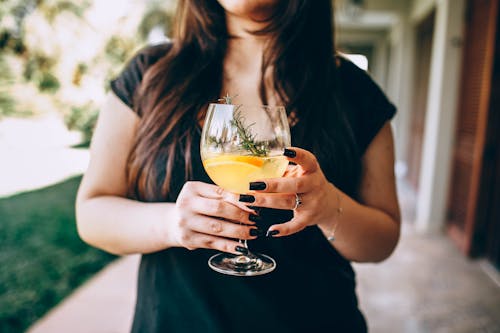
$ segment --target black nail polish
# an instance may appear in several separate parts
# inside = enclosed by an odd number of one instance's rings
[[[251,190],[265,190],[266,188],[266,183],[262,182],[251,182],[249,188]]]
[[[291,158],[295,158],[296,156],[296,151],[289,149],[285,149],[283,155]]]
[[[270,230],[272,231],[268,231],[266,236],[269,237],[273,237],[279,234],[279,230]]]
[[[249,231],[250,236],[260,236],[262,235],[262,231],[260,229],[256,228],[254,228],[250,229],[250,233]]]
[[[239,200],[240,202],[251,203],[255,202],[255,197],[252,195],[240,194]]]
[[[249,215],[249,220],[253,222],[257,222],[255,223],[261,222],[261,220],[260,216],[252,214]]]
[[[236,246],[235,249],[236,251],[241,253],[245,255],[248,254],[248,249],[247,249],[244,247],[240,246]]]
[[[262,209],[262,207],[253,206],[249,206],[247,207],[253,210],[254,210],[256,215],[260,216]]]

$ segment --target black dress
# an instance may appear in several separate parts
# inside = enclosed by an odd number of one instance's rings
[[[214,251],[201,249],[192,251],[182,248],[173,248],[142,256],[138,280],[138,291],[132,332],[212,332],[216,333],[247,332],[346,332],[351,333],[366,332],[366,323],[359,309],[355,289],[355,274],[349,262],[334,249],[317,227],[313,226],[291,236],[271,239],[260,238],[251,242],[250,246],[252,250],[270,255],[277,261],[277,270],[267,275],[252,277],[233,277],[214,272],[207,266],[207,261]],[[357,145],[361,154],[380,129],[395,113],[394,107],[367,74],[348,61],[343,61],[339,69],[339,76],[344,88],[344,97],[356,106],[355,116],[350,120]],[[126,104],[133,108],[133,96],[147,68],[167,52],[169,45],[160,45],[143,50],[131,60],[119,77],[111,82],[112,91]],[[192,149],[193,180],[212,183],[203,168],[199,152],[200,129],[194,125],[195,139]],[[269,225],[290,220],[293,215],[292,211],[266,209],[261,211],[262,218]],[[185,174],[182,164],[176,167],[173,174]],[[186,179],[174,179],[179,190]],[[157,201],[166,201],[165,197]]]

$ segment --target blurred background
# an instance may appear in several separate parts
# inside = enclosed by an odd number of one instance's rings
[[[371,75],[399,108],[392,124],[395,133],[398,187],[403,214],[403,235],[395,254],[382,264],[356,264],[360,302],[372,332],[500,332],[500,80],[500,0],[337,0],[336,4],[337,48]],[[74,219],[74,199],[79,182],[88,162],[88,146],[101,104],[108,90],[108,84],[137,50],[148,44],[163,43],[170,35],[176,0],[89,0],[73,1],[51,0],[0,0],[0,332],[125,332],[129,330],[135,295],[135,278],[138,256],[116,258],[83,244],[77,236]]]

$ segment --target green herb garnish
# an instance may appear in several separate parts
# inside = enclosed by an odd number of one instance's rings
[[[226,93],[226,95],[219,99],[217,100],[220,101],[224,101],[224,104],[232,104],[232,99],[238,96],[239,95],[230,96],[229,93]]]
[[[263,157],[268,155],[268,149],[267,145],[263,144],[258,144],[255,140],[255,135],[251,131],[251,127],[255,125],[255,123],[245,126],[244,122],[244,118],[241,113],[240,109],[242,105],[238,105],[235,110],[233,114],[233,118],[231,121],[231,125],[237,129],[238,134],[241,141],[241,146],[255,156]]]
[[[254,156],[264,157],[268,155],[268,142],[260,143],[255,142],[255,135],[252,133],[250,128],[255,125],[255,122],[245,127],[244,121],[244,117],[239,109],[243,106],[241,105],[236,105],[233,115],[233,119],[231,120],[230,124],[237,129],[237,132],[241,141],[242,141],[241,145],[244,149],[248,151]],[[217,101],[222,101],[226,104],[232,104],[232,99],[239,95],[230,96],[228,92],[224,97]],[[223,146],[224,142],[220,141],[212,140],[218,146]]]

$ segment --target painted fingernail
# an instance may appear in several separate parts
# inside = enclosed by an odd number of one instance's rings
[[[256,215],[260,215],[262,210],[262,207],[252,206],[248,206],[248,208],[252,209],[255,213]]]
[[[261,217],[257,215],[253,214],[250,214],[249,216],[249,220],[253,222],[261,222]]]
[[[235,249],[236,251],[241,253],[245,255],[248,254],[248,249],[247,249],[244,247],[240,246],[236,246]]]
[[[260,229],[256,228],[254,228],[250,229],[250,233],[249,231],[250,236],[260,236],[262,235],[262,231]]]
[[[241,194],[239,198],[239,200],[240,202],[251,203],[255,202],[255,197],[252,195]]]
[[[291,158],[295,158],[296,156],[296,152],[295,150],[287,149],[285,148],[283,155]]]
[[[251,182],[249,188],[251,190],[262,190],[266,189],[266,183],[262,182]]]
[[[268,237],[273,237],[279,234],[279,230],[268,230],[267,234],[265,235]]]

